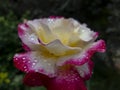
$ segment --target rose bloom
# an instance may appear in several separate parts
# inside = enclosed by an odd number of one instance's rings
[[[104,52],[105,50],[105,42],[102,40],[95,41],[98,36],[98,33],[90,30],[86,25],[87,24],[82,24],[75,20],[71,18],[65,19],[67,18],[59,17],[48,17],[50,18],[37,19],[33,20],[29,20],[23,23],[18,25],[18,34],[22,42],[22,45],[25,51],[24,53],[16,54],[14,57],[14,65],[20,70],[26,73],[24,80],[23,80],[26,85],[31,86],[44,86],[49,90],[87,90],[87,89],[84,83],[87,80],[91,77],[93,67],[93,63],[91,60],[92,55],[96,52]]]

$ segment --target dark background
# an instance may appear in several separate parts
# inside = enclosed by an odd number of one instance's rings
[[[14,67],[12,59],[15,53],[22,52],[23,50],[21,47],[21,43],[18,37],[17,32],[17,27],[18,23],[23,22],[24,19],[32,19],[46,17],[53,15],[59,16],[70,17],[74,18],[81,22],[82,23],[86,23],[91,29],[96,31],[100,33],[99,39],[101,38],[105,40],[107,45],[107,49],[105,53],[96,53],[93,58],[93,60],[95,63],[95,67],[93,73],[94,71],[92,78],[87,83],[87,87],[91,90],[120,90],[120,38],[120,31],[119,33],[120,27],[120,0],[0,0],[0,90],[45,90],[38,87],[36,88],[31,88],[24,85],[23,86],[22,80],[24,73],[18,70]]]

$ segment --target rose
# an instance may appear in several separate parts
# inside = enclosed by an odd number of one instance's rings
[[[67,19],[66,19],[62,17],[52,17],[49,18],[37,19],[24,22],[24,23],[18,25],[18,34],[23,43],[23,47],[26,51],[25,53],[17,54],[14,57],[14,63],[17,68],[27,73],[24,79],[24,83],[30,86],[38,86],[43,85],[49,90],[86,90],[86,88],[84,84],[84,81],[89,79],[91,77],[93,65],[93,62],[90,60],[92,55],[96,52],[104,52],[105,50],[105,42],[102,40],[98,40],[96,43],[95,40],[99,34],[95,32],[90,30],[86,25],[87,24],[81,24],[77,21],[71,18]]]

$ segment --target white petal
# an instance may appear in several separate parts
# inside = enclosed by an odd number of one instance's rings
[[[45,46],[49,52],[57,56],[65,55],[66,54],[70,54],[68,55],[73,54],[80,52],[81,50],[81,48],[72,48],[64,45],[59,41],[61,40],[56,40],[50,43]]]
[[[80,33],[79,37],[81,40],[89,42],[87,41],[89,41],[93,39],[94,39],[94,37],[96,33],[92,31],[88,28],[87,28],[86,24],[81,25],[80,23],[79,31],[79,35]]]
[[[93,63],[90,59],[89,61],[84,64],[81,66],[76,66],[77,71],[79,72],[80,76],[86,80],[90,79],[90,77],[91,77],[94,64]]]
[[[83,77],[87,74],[89,74],[90,70],[89,72],[89,68],[88,63],[86,63],[81,66],[76,66],[77,70],[79,73],[81,77]]]
[[[38,38],[34,32],[28,27],[24,24],[20,24],[19,26],[18,24],[18,33],[20,38],[24,44],[28,46],[31,50],[35,50],[35,49],[37,45],[38,44],[39,44]]]
[[[72,19],[65,20],[67,19],[61,18],[59,19],[54,19],[56,20],[52,19],[47,19],[49,20],[53,20],[52,23],[46,23],[54,34],[56,35],[57,39],[58,39],[63,43],[67,45],[68,43],[68,41],[71,36],[73,30],[73,26],[71,21],[70,20]]]
[[[34,31],[37,35],[40,40],[44,43],[48,43],[56,39],[56,36],[52,33],[47,24],[45,24],[39,20],[35,20],[33,21],[28,21],[28,25],[33,29],[31,30],[35,30]]]
[[[31,54],[31,60],[36,60],[37,63],[34,65],[32,69],[36,71],[37,72],[38,72],[51,76],[51,77],[55,75],[56,73],[56,68],[55,64],[56,58],[52,57],[49,57],[45,55],[42,55],[41,52],[35,52]]]
[[[56,63],[55,65],[56,58],[51,56],[49,53],[34,51],[32,51],[30,52],[18,54],[17,53],[14,57],[14,63],[17,68],[25,72],[29,72],[32,71],[41,73],[47,75],[51,77],[54,77],[56,74]]]

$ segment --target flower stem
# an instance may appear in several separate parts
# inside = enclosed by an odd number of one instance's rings
[[[87,89],[90,90],[90,80],[88,80],[87,83]]]

